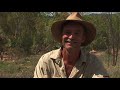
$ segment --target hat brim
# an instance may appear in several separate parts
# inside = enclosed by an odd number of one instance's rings
[[[85,21],[75,20],[61,20],[63,21],[58,21],[54,23],[53,24],[51,28],[52,35],[54,39],[60,43],[62,43],[62,32],[61,28],[64,23],[68,21],[71,21],[78,22],[85,26],[85,27],[87,31],[86,34],[85,32],[86,37],[85,41],[80,45],[82,46],[86,46],[92,42],[95,38],[96,34],[96,29],[93,24]]]

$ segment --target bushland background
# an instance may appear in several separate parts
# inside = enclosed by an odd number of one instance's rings
[[[37,63],[42,54],[43,54],[54,49],[60,48],[60,44],[58,43],[52,38],[50,30],[52,23],[56,21],[66,19],[66,17],[72,12],[0,12],[0,78],[32,78],[33,76],[34,70]],[[115,78],[120,78],[120,50],[119,52],[120,46],[120,13],[118,12],[79,12],[83,17],[83,19],[88,21],[94,24],[97,30],[97,34],[95,39],[89,46],[85,47],[84,48],[84,49],[89,51],[97,56],[102,61],[110,76],[110,77]]]

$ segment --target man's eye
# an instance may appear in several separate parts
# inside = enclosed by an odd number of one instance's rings
[[[74,34],[76,35],[80,34],[78,33],[78,32]]]
[[[65,34],[70,34],[70,32],[65,32]]]

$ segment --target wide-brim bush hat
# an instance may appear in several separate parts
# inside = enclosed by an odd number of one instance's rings
[[[63,20],[55,22],[52,24],[51,29],[52,35],[55,40],[60,43],[62,43],[62,27],[64,24],[65,23],[70,21],[77,22],[81,24],[85,27],[85,35],[86,39],[85,40],[81,45],[81,46],[85,46],[89,44],[95,39],[96,33],[96,29],[94,25],[93,24],[82,19],[82,17],[78,12],[74,12],[68,16],[66,20]]]

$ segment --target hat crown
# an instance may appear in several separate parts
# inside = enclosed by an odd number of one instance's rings
[[[68,16],[66,20],[81,20],[82,22],[82,17],[78,12],[74,12],[69,16]]]
[[[73,13],[69,15],[66,20],[62,20],[60,21],[54,22],[51,28],[52,35],[56,41],[59,41],[57,42],[62,43],[62,36],[61,38],[62,34],[62,29],[61,28],[65,22],[67,22],[71,21],[75,22],[75,21],[83,25],[84,25],[85,28],[87,32],[85,32],[86,39],[85,40],[82,44],[81,42],[81,46],[85,46],[91,43],[94,39],[96,35],[96,29],[93,24],[82,19],[82,16],[77,12],[71,12]]]

